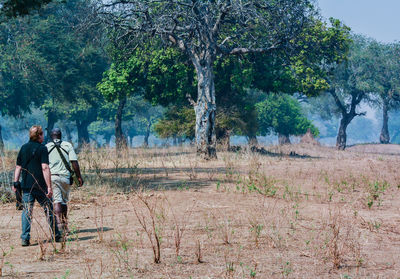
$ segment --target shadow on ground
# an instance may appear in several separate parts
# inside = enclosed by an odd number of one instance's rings
[[[101,228],[97,228],[87,229],[80,229],[76,231],[77,234],[82,233],[94,233],[100,231],[105,232],[113,230],[113,228],[105,227]]]

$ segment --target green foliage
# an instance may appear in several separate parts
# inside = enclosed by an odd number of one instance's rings
[[[102,72],[106,69],[108,62],[101,48],[94,43],[92,30],[76,32],[76,28],[89,11],[88,2],[84,0],[72,0],[64,5],[54,4],[49,5],[39,14],[35,14],[24,18],[12,19],[1,25],[0,49],[0,91],[15,99],[9,99],[14,107],[3,108],[1,112],[9,114],[29,109],[31,103],[45,110],[48,121],[53,123],[61,119],[66,119],[78,122],[86,126],[97,118],[97,109],[103,101],[96,87]]]
[[[146,59],[147,63],[146,68],[142,68],[142,72],[146,74],[145,98],[156,104],[167,106],[171,104],[178,106],[183,106],[188,105],[186,94],[195,99],[197,95],[195,73],[193,68],[185,56],[175,48],[167,48],[165,49],[154,49],[147,52],[148,56],[143,56],[139,59]]]
[[[383,103],[386,103],[387,109],[390,110],[399,107],[400,103],[400,78],[398,74],[400,70],[400,62],[398,58],[400,53],[400,44],[398,43],[386,44],[378,42],[374,40],[368,40],[366,48],[365,47],[366,66],[373,75],[369,80],[372,90],[377,96],[377,98],[372,98],[370,101],[371,104],[378,108],[382,107]]]
[[[352,103],[346,102],[349,98],[348,97],[361,92],[364,94],[363,98],[367,100],[376,89],[375,76],[376,73],[370,69],[372,61],[370,54],[368,51],[371,41],[369,39],[362,36],[352,36],[353,43],[351,46],[348,58],[344,63],[337,65],[332,73],[330,88],[335,89],[335,92],[348,112],[350,109]]]
[[[318,136],[319,132],[317,128],[304,116],[299,102],[292,97],[286,94],[269,94],[265,100],[256,104],[256,106],[258,113],[258,118],[261,134],[267,134],[273,132],[286,136],[293,135],[301,135],[306,133],[307,129],[311,129],[311,131],[314,136]]]
[[[245,57],[247,62],[246,67],[246,73],[251,79],[249,86],[267,92],[284,92],[290,94],[300,92],[306,95],[317,95],[321,92],[329,88],[329,79],[331,72],[335,65],[346,60],[351,42],[350,33],[350,29],[339,21],[331,18],[329,24],[313,18],[302,30],[301,34],[290,42],[297,47],[289,52],[285,51],[277,51],[272,53],[262,54],[250,54]]]
[[[51,2],[53,0],[4,0],[6,1],[2,1],[1,13],[8,17],[15,17],[27,15],[33,11],[33,10],[37,10],[41,8],[43,6]]]
[[[157,122],[154,126],[154,130],[161,138],[178,137],[193,140],[195,136],[195,114],[193,109],[189,107],[178,108],[176,107],[170,107],[167,111],[162,119]]]
[[[30,111],[30,106],[32,102],[39,103],[41,98],[45,93],[40,83],[32,83],[32,79],[39,78],[37,71],[33,71],[35,65],[41,62],[35,50],[31,46],[32,44],[30,36],[23,36],[20,31],[24,28],[23,22],[18,20],[13,20],[8,23],[4,23],[0,24],[0,101],[2,105],[0,109],[0,113],[3,115],[19,116],[23,111]]]
[[[105,72],[102,80],[97,86],[98,90],[103,94],[107,101],[112,101],[121,100],[126,97],[130,96],[136,93],[141,93],[141,87],[144,83],[145,77],[141,74],[143,71],[144,60],[140,59],[140,52],[141,51],[137,50],[136,55],[132,55],[128,60],[117,61],[113,63],[109,69]]]
[[[296,89],[306,95],[315,95],[329,88],[329,79],[331,72],[337,64],[339,64],[347,59],[349,49],[352,42],[350,35],[350,28],[344,25],[337,19],[330,18],[330,25],[319,20],[315,19],[313,23],[303,30],[302,34],[299,38],[297,44],[299,48],[297,54],[291,57],[291,62],[294,81],[296,85]]]

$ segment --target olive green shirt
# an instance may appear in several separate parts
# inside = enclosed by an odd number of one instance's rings
[[[49,163],[50,171],[52,175],[60,175],[69,177],[70,176],[70,172],[69,172],[60,156],[60,155],[55,146],[54,142],[50,142],[46,144],[49,154]],[[73,147],[71,143],[65,141],[61,141],[61,151],[65,158],[70,165],[70,161],[77,161],[78,159]],[[60,140],[56,140],[54,141],[58,141]]]

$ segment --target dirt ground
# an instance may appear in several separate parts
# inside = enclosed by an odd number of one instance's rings
[[[16,211],[13,203],[0,203],[0,267],[4,278],[400,278],[400,145],[368,145],[354,146],[340,152],[332,148],[306,145],[265,147],[268,151],[265,155],[246,151],[218,153],[218,161],[200,161],[192,148],[129,149],[117,155],[115,150],[85,148],[79,155],[86,182],[84,188],[74,190],[70,204],[69,223],[70,233],[65,244],[51,242],[44,215],[39,206],[35,208],[30,247],[20,247],[20,212]],[[16,154],[11,152],[2,159],[4,172],[12,170]]]

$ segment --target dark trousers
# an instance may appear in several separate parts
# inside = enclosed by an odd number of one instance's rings
[[[52,238],[55,239],[62,237],[57,227],[53,212],[53,205],[51,199],[49,199],[43,191],[38,189],[33,189],[32,191],[28,192],[23,191],[22,199],[23,205],[22,218],[21,216],[22,226],[22,230],[21,239],[30,241],[30,234],[32,219],[32,213],[35,200],[39,203],[44,210],[52,233]]]

